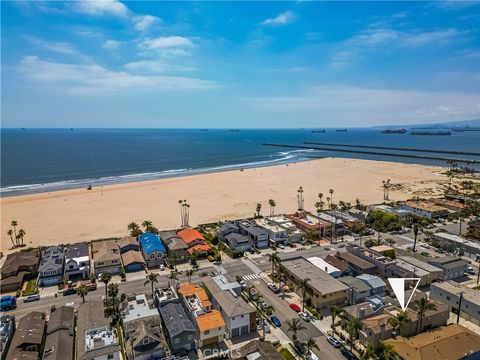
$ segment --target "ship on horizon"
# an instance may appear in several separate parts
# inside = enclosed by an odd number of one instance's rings
[[[321,129],[317,130],[311,130],[311,133],[324,133],[326,132],[325,129]]]
[[[420,135],[437,136],[448,136],[452,135],[450,131],[421,131],[411,130],[413,131],[409,134],[412,135]]]
[[[408,131],[407,130],[402,128],[403,129],[387,129],[382,131],[383,134],[404,134]]]

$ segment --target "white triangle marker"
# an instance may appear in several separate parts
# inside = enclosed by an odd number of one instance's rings
[[[421,278],[387,278],[396,296],[403,311],[407,308],[419,284]],[[416,281],[414,288],[409,298],[405,304],[405,281]]]

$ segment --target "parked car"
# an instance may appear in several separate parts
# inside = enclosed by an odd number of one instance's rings
[[[304,321],[309,322],[311,319],[309,315],[307,313],[303,312],[299,312],[299,315]]]
[[[251,254],[255,254],[255,250],[252,248],[250,248],[249,251]]]
[[[424,248],[429,249],[430,247],[431,246],[427,243],[422,243],[420,246]]]
[[[243,280],[242,280],[238,283],[240,284],[242,289],[245,289],[247,286],[246,282]]]
[[[271,316],[270,319],[273,324],[277,327],[281,327],[281,322],[278,318],[278,317],[275,316]]]
[[[293,303],[289,305],[291,309],[292,309],[298,313],[301,311],[301,308],[296,304]]]
[[[160,268],[159,266],[160,271],[164,271],[165,269],[165,268],[164,264],[160,264]]]
[[[64,295],[62,296],[66,296],[76,294],[76,289],[74,288],[68,288],[64,290],[62,294]]]
[[[6,296],[2,296],[0,299],[0,311],[6,311],[14,309],[16,309],[17,305],[16,297],[15,296],[11,296],[7,295]]]
[[[88,283],[86,286],[87,290],[89,291],[93,291],[97,290],[97,284],[95,283]]]
[[[342,347],[340,351],[345,358],[349,360],[357,360],[357,357],[352,352],[347,349],[343,347]]]
[[[281,290],[275,285],[277,284],[272,283],[268,283],[268,285],[267,285],[271,291],[272,290],[275,293],[277,293]]]
[[[281,244],[280,244],[277,246],[281,249],[285,249],[285,245]]]
[[[431,257],[431,255],[427,252],[421,252],[420,255],[427,257]]]
[[[342,345],[340,343],[336,338],[331,336],[327,336],[327,340],[330,344],[336,348],[338,348]]]
[[[444,252],[441,248],[437,248],[436,250],[435,248],[435,252],[440,253],[438,254],[443,254]]]
[[[30,295],[24,298],[23,301],[25,303],[36,301],[39,301],[40,299],[40,295],[38,294],[33,294],[35,295]]]
[[[267,309],[269,305],[268,304],[267,302],[263,301],[260,303],[260,305],[263,309]]]
[[[306,349],[305,344],[300,341],[297,338],[294,342],[294,347],[295,349],[300,355],[304,355],[306,353]]]

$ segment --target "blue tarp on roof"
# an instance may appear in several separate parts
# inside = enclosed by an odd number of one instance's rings
[[[155,251],[159,251],[165,253],[166,253],[166,250],[158,235],[151,233],[144,233],[140,235],[139,240],[143,250],[146,254],[150,254]]]

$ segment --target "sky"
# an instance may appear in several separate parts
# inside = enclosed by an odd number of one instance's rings
[[[2,127],[203,128],[230,128],[357,127],[394,124],[430,123],[480,118],[480,2],[321,2],[311,1],[283,2],[180,2],[139,1],[123,2],[115,0],[91,1],[37,1],[1,1],[1,28],[1,107]]]

